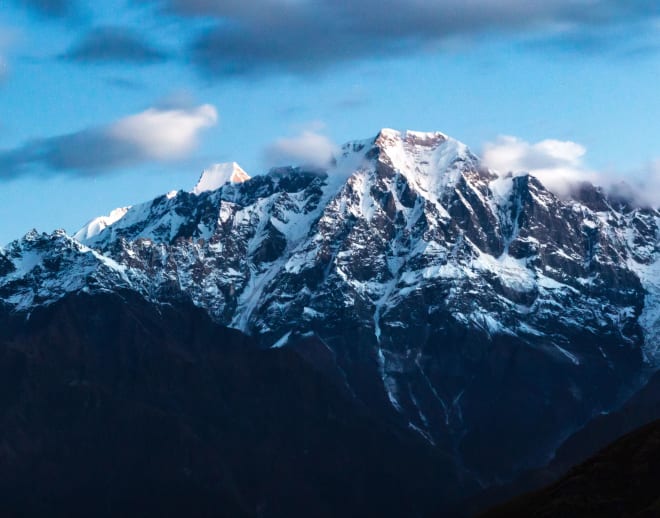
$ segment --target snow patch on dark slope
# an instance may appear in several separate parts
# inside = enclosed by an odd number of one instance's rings
[[[660,312],[659,211],[613,204],[601,190],[590,186],[571,199],[558,198],[531,175],[503,176],[485,168],[465,145],[441,133],[402,132],[386,129],[371,139],[347,143],[329,169],[281,168],[247,179],[235,163],[205,172],[194,192],[177,191],[92,221],[72,238],[61,232],[50,235],[31,233],[0,251],[0,296],[14,310],[29,312],[36,305],[49,305],[69,292],[131,290],[156,303],[185,295],[217,322],[249,333],[264,346],[292,347],[314,335],[331,350],[338,369],[356,397],[413,430],[430,443],[454,450],[456,463],[469,476],[487,483],[544,462],[561,440],[595,415],[616,407],[660,361]]]

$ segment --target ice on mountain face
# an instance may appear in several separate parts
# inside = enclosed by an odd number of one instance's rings
[[[533,272],[528,267],[525,260],[518,260],[508,255],[504,255],[499,258],[495,258],[487,254],[482,254],[477,258],[473,260],[472,265],[475,270],[485,272],[491,273],[499,278],[501,283],[511,289],[517,292],[532,292],[537,286],[537,280]]]
[[[647,264],[640,263],[631,258],[628,262],[629,267],[638,275],[646,292],[643,311],[639,318],[639,322],[645,333],[644,353],[646,361],[654,367],[660,368],[660,216],[655,216],[654,221],[656,230],[654,241],[646,243],[648,260]],[[633,231],[628,231],[629,246],[636,247]]]
[[[192,191],[194,194],[198,195],[204,192],[214,191],[227,183],[243,183],[251,178],[236,162],[226,163],[214,164],[211,168],[204,170],[198,182]]]
[[[389,374],[386,358],[382,348],[379,347],[377,353],[377,357],[379,369],[384,388],[391,405],[398,411],[401,413],[402,409],[397,397],[398,389],[396,379]]]
[[[577,366],[581,365],[579,360],[576,356],[560,346],[556,344],[553,344],[556,349],[563,355],[572,363]]]
[[[292,333],[293,332],[289,331],[279,339],[276,343],[271,346],[271,348],[275,349],[276,348],[281,348],[287,345],[289,339]]]
[[[660,367],[660,259],[650,267],[641,275],[643,283],[647,290],[647,294],[643,311],[639,318],[639,323],[645,331],[646,338],[644,351],[647,361],[655,367]]]
[[[513,174],[499,175],[496,179],[490,182],[489,187],[493,195],[495,203],[502,205],[506,203],[510,197],[513,187]]]
[[[107,216],[98,217],[92,220],[75,233],[73,237],[77,240],[83,242],[96,236],[101,233],[104,229],[120,220],[120,219],[124,217],[131,207],[129,206],[115,209]]]

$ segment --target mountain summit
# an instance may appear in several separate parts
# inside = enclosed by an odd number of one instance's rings
[[[596,188],[583,200],[558,198],[532,175],[501,177],[486,168],[465,145],[441,133],[400,132],[384,128],[375,138],[347,143],[327,171],[284,167],[250,178],[235,164],[214,167],[203,174],[193,193],[180,191],[117,212],[118,217],[93,221],[72,238],[59,231],[51,235],[31,233],[0,251],[0,296],[9,310],[28,313],[74,292],[103,293],[128,290],[157,305],[184,298],[203,310],[217,323],[247,332],[263,347],[286,347],[296,350],[355,399],[416,432],[427,443],[449,452],[464,477],[485,484],[544,462],[561,440],[596,414],[611,410],[639,385],[660,360],[660,212],[650,209],[621,208]]]
[[[226,183],[240,183],[249,180],[250,176],[235,162],[230,163],[224,163],[214,164],[211,168],[204,170],[192,192],[195,194],[200,194],[204,192],[216,190]]]

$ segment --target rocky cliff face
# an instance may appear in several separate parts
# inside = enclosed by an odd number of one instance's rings
[[[464,145],[440,133],[381,131],[376,138],[347,144],[328,171],[285,168],[211,189],[172,193],[128,210],[108,223],[95,220],[77,234],[79,241],[60,232],[49,236],[31,233],[0,251],[0,295],[10,309],[23,312],[59,299],[67,292],[131,290],[158,304],[184,295],[218,322],[250,334],[264,347],[292,347],[319,363],[354,397],[414,430],[430,444],[452,451],[457,467],[467,476],[487,483],[544,461],[561,439],[598,413],[611,409],[636,387],[659,360],[660,312],[659,211],[616,203],[595,187],[583,184],[570,199],[559,199],[531,175],[500,176],[486,169]]]

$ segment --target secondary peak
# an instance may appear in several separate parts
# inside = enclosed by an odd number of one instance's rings
[[[234,161],[229,163],[221,163],[212,165],[210,168],[204,170],[192,192],[197,195],[204,192],[216,190],[226,183],[241,183],[250,179],[250,176]]]

